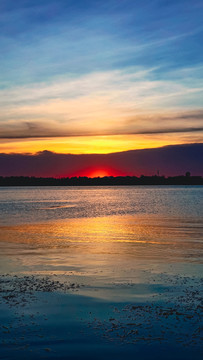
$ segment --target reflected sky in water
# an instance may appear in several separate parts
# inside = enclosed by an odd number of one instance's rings
[[[14,271],[18,267],[24,271],[74,271],[78,274],[96,274],[101,270],[106,277],[110,276],[119,277],[124,270],[138,267],[138,264],[159,263],[201,263],[202,259],[203,220],[203,189],[198,187],[111,187],[103,188],[99,187],[91,188],[0,188],[1,206],[0,229],[1,273],[6,269]]]
[[[53,221],[70,218],[89,218],[115,215],[150,214],[164,215],[168,217],[191,217],[195,218],[203,216],[203,190],[201,186],[195,186],[191,187],[183,186],[151,186],[147,187],[139,186],[128,186],[118,187],[56,187],[4,188],[0,188],[0,225],[9,225]]]

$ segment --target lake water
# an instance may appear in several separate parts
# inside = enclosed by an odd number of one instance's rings
[[[0,228],[1,272],[20,271],[53,271],[57,272],[70,271],[89,273],[102,271],[107,277],[112,276],[119,278],[122,272],[142,265],[155,264],[198,264],[202,262],[203,218],[203,187],[198,186],[134,187],[123,186],[125,187],[62,187],[0,188]],[[126,277],[131,278],[130,270]]]
[[[201,296],[202,287],[203,223],[203,186],[170,186],[133,187],[32,187],[0,188],[0,340],[1,346],[0,355],[1,359],[67,359],[67,354],[73,359],[115,359],[133,358],[152,359],[200,360],[202,352],[200,319],[202,315]]]
[[[112,187],[22,187],[0,188],[0,212],[1,216],[0,221],[0,225],[13,225],[33,223],[38,223],[75,218],[93,218],[117,215],[131,215],[135,216],[140,215],[154,215],[158,217],[165,217],[167,222],[167,220],[177,218],[196,220],[202,219],[203,213],[203,187],[199,186],[116,186]]]

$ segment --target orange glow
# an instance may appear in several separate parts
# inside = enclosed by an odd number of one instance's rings
[[[96,177],[100,177],[111,176],[111,173],[109,171],[102,169],[97,169],[90,171],[90,172],[88,176],[89,177],[93,178]]]
[[[191,251],[193,244],[190,240],[190,232],[186,231],[181,232],[178,230],[179,218],[174,218],[176,226],[169,228],[166,223],[164,216],[148,215],[139,215],[133,216],[129,215],[85,218],[75,219],[66,219],[63,221],[52,221],[47,223],[7,226],[0,226],[0,232],[4,241],[22,244],[35,244],[41,245],[39,249],[41,253],[43,248],[63,248],[66,254],[66,247],[74,253],[81,254],[87,253],[90,254],[98,254],[111,253],[112,249],[123,258],[134,255],[135,258],[149,259],[153,257],[157,259],[161,256],[163,262],[165,257],[171,256],[174,259],[175,254],[172,248],[176,247],[177,254],[187,247]],[[55,266],[58,260],[58,266],[61,266],[61,259],[52,254]],[[85,259],[82,255],[80,258],[80,267]],[[125,247],[125,244],[132,244],[132,247]],[[47,208],[48,211],[54,211],[53,208]],[[164,246],[160,239],[164,239]],[[177,237],[182,240],[177,242]],[[201,247],[201,244],[195,246]],[[33,255],[30,260],[33,261]],[[67,258],[65,260],[67,265]]]
[[[98,136],[86,136],[63,138],[44,138],[22,139],[2,139],[0,147],[0,152],[5,153],[29,153],[34,154],[38,152],[46,150],[58,153],[85,154],[93,154],[91,153],[104,154],[138,149],[153,148],[170,145],[199,142],[200,140],[197,134],[192,136],[185,134],[181,139],[181,134],[177,139],[177,134],[160,134],[158,135],[120,135]]]

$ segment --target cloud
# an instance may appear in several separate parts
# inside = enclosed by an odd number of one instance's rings
[[[182,79],[177,82],[166,77],[165,81],[156,79],[156,68],[131,68],[128,72],[119,70],[95,73],[64,80],[59,79],[49,84],[38,84],[34,86],[0,90],[0,104],[1,108],[0,121],[0,138],[13,138],[60,137],[127,134],[149,134],[172,133],[202,131],[203,110],[197,107],[201,105],[203,89],[196,86],[196,73],[192,83],[192,78],[195,69],[186,70],[191,83],[187,85],[185,73]]]
[[[93,170],[99,170],[103,169],[108,170],[109,175],[142,175],[140,174],[151,175],[156,174],[158,168],[160,171],[160,175],[176,175],[185,174],[186,171],[191,171],[192,175],[203,175],[203,168],[202,164],[203,152],[203,144],[186,144],[184,145],[168,146],[159,148],[151,149],[133,150],[124,152],[109,154],[88,154],[84,155],[58,154],[47,151],[40,152],[34,155],[26,154],[0,154],[0,176],[40,176],[44,177],[51,176],[59,177],[64,176],[87,176],[91,174]]]
[[[28,84],[34,82],[44,82],[60,75],[65,76],[69,74],[85,74],[98,71],[104,71],[127,68],[131,66],[164,66],[164,68],[181,68],[187,65],[196,65],[200,63],[202,54],[201,47],[196,45],[201,44],[202,18],[202,12],[201,1],[197,0],[191,4],[190,0],[174,2],[161,2],[144,0],[140,2],[131,0],[121,1],[111,0],[107,2],[87,0],[83,1],[47,0],[42,2],[38,0],[30,1],[18,0],[17,6],[13,0],[2,1],[0,10],[1,32],[0,44],[1,48],[0,60],[2,85],[9,86],[13,84]]]
[[[201,132],[203,131],[203,127],[199,127],[177,128],[172,128],[152,129],[133,131],[130,132],[129,130],[109,132],[85,132],[79,133],[81,132],[75,133],[71,132],[69,133],[63,130],[61,132],[54,130],[43,128],[42,126],[38,127],[34,124],[30,124],[20,131],[18,128],[14,133],[13,128],[11,132],[4,133],[2,136],[0,133],[0,139],[25,139],[40,138],[44,139],[48,138],[73,137],[82,137],[86,136],[90,137],[101,136],[109,136],[109,137],[117,135],[146,135],[167,134],[186,133]]]

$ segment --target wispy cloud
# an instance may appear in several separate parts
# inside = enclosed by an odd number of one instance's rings
[[[4,131],[0,131],[0,139],[18,139],[41,138],[79,137],[90,136],[104,136],[127,135],[139,135],[144,134],[148,135],[153,134],[188,133],[199,132],[203,132],[203,126],[201,126],[203,119],[203,111],[196,112],[179,114],[179,113],[164,117],[158,114],[151,117],[147,115],[125,121],[119,126],[113,128],[111,124],[107,129],[107,125],[104,128],[96,126],[91,130],[89,127],[81,129],[75,126],[75,129],[72,125],[69,129],[67,125],[60,127],[58,123],[50,122],[48,126],[46,122],[41,122],[37,123],[36,120],[32,122],[22,122],[19,124],[12,122],[2,124]],[[197,125],[195,126],[190,126],[191,122]],[[174,127],[174,122],[177,125]]]
[[[119,68],[125,68],[130,65],[165,66],[179,69],[188,65],[197,65],[201,60],[201,49],[195,45],[200,41],[202,29],[202,13],[201,1],[197,0],[192,5],[190,0],[175,2],[160,2],[144,0],[140,2],[130,0],[122,1],[110,0],[106,2],[88,0],[84,1],[68,2],[64,0],[42,2],[38,0],[26,2],[22,0],[18,0],[17,6],[12,0],[3,1],[0,14],[1,28],[1,37],[0,42],[1,50],[0,59],[1,73],[0,80],[3,86],[9,86],[14,83],[25,84],[40,81],[45,81],[59,75],[63,76],[69,74],[86,74],[92,71],[103,71]]]
[[[116,70],[102,73],[95,73],[70,79],[62,80],[47,84],[36,84],[30,87],[19,87],[0,91],[0,104],[1,108],[0,121],[0,138],[18,138],[74,136],[129,134],[151,134],[156,133],[200,131],[202,123],[203,114],[201,110],[201,105],[203,88],[196,86],[195,68],[191,68],[187,73],[191,83],[187,83],[187,77],[179,78],[179,81],[170,80],[167,74],[165,80],[156,80],[156,68],[146,69],[142,68],[136,69],[131,68],[128,72]],[[174,128],[174,119],[177,123]]]

